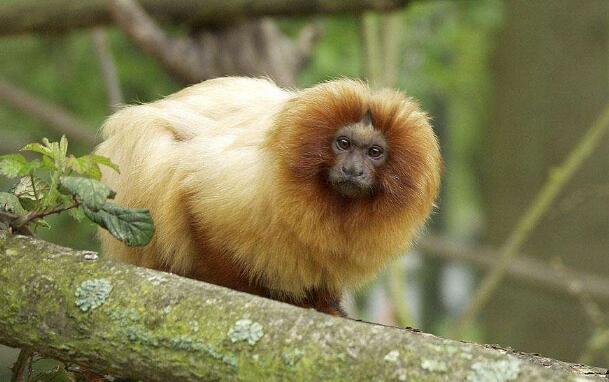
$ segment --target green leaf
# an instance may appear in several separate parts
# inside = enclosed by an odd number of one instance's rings
[[[58,189],[59,178],[57,173],[52,174],[49,186],[49,189],[42,201],[42,208],[48,208],[57,204],[61,196],[62,196]]]
[[[52,150],[50,148],[39,143],[30,143],[23,147],[20,151],[29,151],[39,153],[50,158],[54,159],[54,155]]]
[[[67,159],[66,164],[69,168],[78,173],[92,178],[97,180],[101,179],[102,174],[99,165],[103,165],[112,169],[119,173],[118,166],[111,162],[109,158],[92,154],[79,157],[78,158],[71,156]]]
[[[68,147],[68,141],[65,135],[62,135],[62,136],[59,143],[59,148],[60,154],[64,159],[67,155]]]
[[[83,208],[78,207],[80,208],[75,208],[68,210],[68,212],[72,218],[76,220],[78,222],[80,222],[86,217],[82,209]]]
[[[15,195],[8,193],[4,192],[0,192],[0,210],[21,216],[26,214],[26,212],[23,208],[18,199]]]
[[[53,159],[54,169],[58,170],[63,173],[65,169],[65,164],[68,147],[68,142],[66,137],[62,136],[59,142],[51,142],[46,138],[42,138],[42,144],[38,143],[32,143],[25,146],[20,151],[30,151],[42,154],[43,158],[48,158]],[[49,167],[48,161],[45,161],[45,167]]]
[[[74,177],[68,176],[60,178],[60,185],[70,194],[74,196],[87,207],[92,210],[97,210],[103,206],[108,198],[113,198],[115,194],[108,186],[94,179],[79,177]]]
[[[108,157],[98,155],[94,154],[89,154],[91,155],[88,155],[94,162],[100,165],[103,165],[112,169],[118,173],[120,173],[119,166],[111,161]]]
[[[65,162],[67,155],[68,144],[66,136],[62,135],[60,142],[49,142],[46,138],[42,140],[44,143],[49,145],[49,147],[53,150],[55,162],[58,168],[64,170]]]
[[[43,219],[37,219],[30,222],[33,224],[38,228],[50,229],[51,227],[47,221]]]
[[[42,159],[42,163],[41,167],[49,170],[50,171],[57,171],[57,169],[54,162],[51,158],[47,156],[43,156]]]
[[[111,203],[106,203],[97,211],[93,211],[85,206],[83,208],[84,213],[90,220],[106,229],[116,238],[124,242],[129,246],[144,246],[150,242],[154,232],[154,225],[148,209],[130,209],[121,207]]]
[[[23,175],[28,165],[28,161],[22,155],[16,154],[10,154],[8,155],[0,156],[0,174],[1,174],[9,178],[15,178]]]
[[[98,166],[89,156],[85,156],[78,158],[71,156],[66,160],[66,166],[79,174],[92,178],[96,180],[101,180],[101,171]]]
[[[27,199],[35,201],[39,201],[43,198],[45,193],[49,191],[49,186],[41,179],[37,177],[27,176],[23,176],[19,181],[12,191],[19,199]],[[32,184],[32,177],[34,180],[34,184]]]
[[[42,165],[40,161],[36,160],[31,161],[27,161],[22,155],[18,154],[10,154],[8,155],[0,156],[0,174],[1,174],[9,178],[13,178],[21,176],[29,175],[31,171],[40,168]]]

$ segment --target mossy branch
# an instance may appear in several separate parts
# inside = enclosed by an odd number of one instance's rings
[[[604,369],[572,365],[524,354],[473,344],[452,341],[421,333],[338,318],[165,273],[104,260],[88,253],[64,248],[24,236],[10,236],[5,233],[0,236],[0,342],[10,346],[33,349],[36,353],[76,363],[93,370],[146,381],[180,380],[185,382],[208,380],[272,381],[369,380],[483,380],[491,374],[495,380],[544,381],[572,380],[584,375],[591,380],[604,380]]]

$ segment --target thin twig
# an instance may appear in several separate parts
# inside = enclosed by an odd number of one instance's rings
[[[12,368],[12,375],[11,382],[25,382],[29,381],[31,375],[26,376],[26,371],[30,369],[32,360],[33,352],[28,349],[22,349],[19,353],[18,357]]]
[[[111,111],[116,111],[123,102],[123,95],[121,90],[119,78],[114,60],[105,31],[99,27],[92,30],[92,37],[95,50],[100,66],[100,69],[107,95],[109,105]]]
[[[66,206],[59,206],[49,210],[41,211],[33,211],[27,214],[16,219],[12,225],[15,229],[19,229],[25,226],[34,220],[41,219],[47,216],[60,213],[77,207],[81,204],[77,201],[75,201],[71,204]]]
[[[500,257],[495,267],[481,282],[470,303],[458,319],[453,331],[453,335],[458,337],[468,325],[474,321],[480,311],[487,303],[504,277],[512,259],[518,255],[520,248],[537,226],[540,221],[566,184],[601,142],[604,135],[609,127],[609,105],[607,105],[600,116],[592,125],[569,154],[561,166],[551,171],[548,179],[527,210],[521,218],[508,238],[502,248]]]

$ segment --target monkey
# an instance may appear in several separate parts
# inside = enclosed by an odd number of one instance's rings
[[[128,247],[104,232],[100,232],[103,253],[113,259],[172,273],[334,315],[345,315],[340,306],[342,292],[359,287],[379,273],[388,262],[404,252],[419,233],[433,210],[438,193],[442,164],[438,141],[427,115],[412,98],[391,89],[372,90],[365,82],[349,79],[330,80],[303,90],[281,88],[265,78],[225,77],[205,81],[153,102],[125,107],[109,117],[102,127],[103,142],[95,150],[119,165],[120,173],[104,170],[102,179],[116,192],[116,202],[127,207],[149,209],[155,224],[155,235],[146,247]]]

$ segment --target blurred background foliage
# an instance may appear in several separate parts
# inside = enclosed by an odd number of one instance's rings
[[[609,7],[605,1],[540,0],[535,2],[489,0],[481,1],[420,1],[410,3],[405,9],[390,16],[379,14],[319,16],[305,19],[276,19],[287,36],[294,36],[312,20],[323,25],[323,35],[315,47],[311,59],[298,76],[297,86],[305,87],[336,77],[368,78],[375,86],[370,70],[370,47],[365,44],[366,28],[373,24],[381,33],[391,16],[398,21],[397,44],[397,77],[392,85],[418,100],[431,115],[444,152],[446,167],[442,196],[426,234],[439,235],[457,245],[491,245],[498,249],[547,177],[550,169],[558,165],[602,110],[609,97],[608,36]],[[588,311],[606,312],[606,303],[591,296],[553,292],[510,278],[498,291],[480,317],[457,336],[483,342],[493,342],[570,361],[582,360],[600,365],[609,361],[609,348],[600,334],[606,333],[605,312],[592,321]],[[37,96],[60,105],[96,129],[111,112],[90,32],[85,29],[59,35],[23,35],[0,37],[0,76]],[[449,329],[471,297],[479,277],[478,269],[470,265],[425,255],[425,250],[414,248],[413,253],[396,263],[392,270],[348,300],[348,309],[358,318],[391,324],[411,325],[439,335],[454,335]],[[598,151],[562,194],[557,206],[576,205],[562,210],[553,207],[524,250],[526,254],[544,260],[548,270],[553,269],[552,261],[601,276],[609,271],[609,184],[608,141],[605,137]],[[147,102],[169,94],[183,87],[116,27],[108,27],[107,34],[126,103]],[[60,137],[37,119],[0,102],[0,140],[13,148],[46,137],[56,140]],[[75,223],[65,216],[53,219],[52,230],[38,232],[45,239],[74,248],[98,249],[93,226],[85,222]],[[82,155],[93,148],[71,141],[73,151]],[[7,356],[0,372],[0,380],[12,356]],[[399,304],[405,304],[401,320]],[[380,63],[388,60],[382,53]]]

